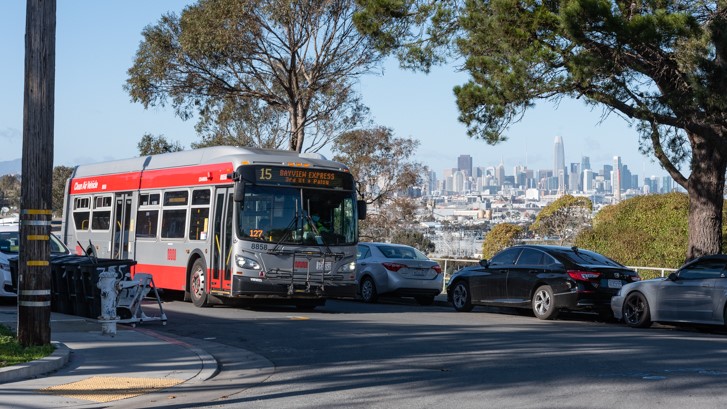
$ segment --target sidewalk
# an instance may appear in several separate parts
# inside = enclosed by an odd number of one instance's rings
[[[145,407],[182,405],[184,401],[210,401],[215,399],[201,384],[208,381],[219,396],[232,390],[260,382],[272,372],[272,366],[267,360],[243,350],[232,351],[237,358],[244,357],[245,362],[237,362],[237,373],[225,373],[223,377],[218,371],[218,362],[213,355],[196,345],[154,332],[154,326],[163,324],[159,322],[140,323],[136,328],[117,324],[117,334],[113,337],[101,334],[101,326],[96,320],[56,313],[51,313],[51,338],[58,348],[52,356],[23,365],[0,369],[0,406],[29,408],[92,407]],[[0,306],[0,323],[15,329],[17,323],[17,306]],[[224,360],[224,351],[212,343],[207,343],[211,350],[218,349]],[[230,367],[235,371],[234,363]]]

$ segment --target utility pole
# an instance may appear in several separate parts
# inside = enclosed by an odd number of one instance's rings
[[[20,230],[20,248],[18,264],[19,275],[18,290],[18,340],[23,347],[50,344],[50,324],[51,274],[49,262],[50,250],[49,238],[51,229],[54,109],[56,0],[27,0],[25,46],[25,78],[23,134]]]

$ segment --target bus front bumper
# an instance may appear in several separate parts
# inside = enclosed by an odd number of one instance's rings
[[[289,280],[256,278],[234,275],[232,281],[232,287],[231,294],[233,297],[250,298],[277,298],[296,299],[325,298],[356,298],[357,284],[352,281],[337,280],[335,278],[322,281],[308,281],[296,279],[292,284]]]

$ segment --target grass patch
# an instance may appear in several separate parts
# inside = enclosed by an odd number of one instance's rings
[[[51,345],[37,346],[33,346],[25,348],[21,346],[16,337],[15,332],[8,327],[0,324],[0,367],[6,367],[42,358],[51,354],[55,348]]]

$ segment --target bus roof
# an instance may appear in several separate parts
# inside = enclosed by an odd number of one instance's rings
[[[244,162],[251,164],[286,165],[292,162],[322,168],[337,170],[349,170],[346,166],[340,163],[328,160],[323,155],[316,153],[300,153],[293,151],[255,148],[247,147],[215,146],[205,148],[125,159],[77,166],[73,178],[161,169],[200,165],[224,162],[231,162],[235,169]]]

